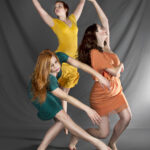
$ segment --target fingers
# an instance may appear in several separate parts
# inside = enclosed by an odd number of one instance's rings
[[[99,125],[100,124],[102,120],[98,113],[97,112],[93,110],[91,118],[93,124],[95,125],[95,124]]]

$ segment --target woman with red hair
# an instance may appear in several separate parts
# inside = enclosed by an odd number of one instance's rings
[[[56,50],[56,52],[62,52],[73,58],[77,58],[78,56],[77,50],[78,46],[78,29],[77,22],[79,19],[81,15],[85,2],[85,0],[80,0],[80,1],[76,8],[74,12],[69,15],[69,6],[65,2],[60,0],[56,1],[54,8],[54,12],[57,17],[58,18],[53,18],[51,15],[46,12],[40,4],[38,0],[32,0],[33,3],[38,12],[43,20],[53,31],[56,34],[58,41],[59,44]],[[77,68],[70,65],[66,63],[63,63],[62,66],[62,74],[58,81],[60,85],[62,90],[68,94],[71,88],[73,88],[78,82],[79,78],[79,74]],[[67,113],[67,102],[65,101],[64,100],[62,104],[64,109]],[[68,134],[68,132],[66,129],[66,134]]]
[[[70,133],[89,142],[95,146],[100,150],[109,150],[109,149],[104,143],[90,135],[76,124],[75,124],[65,111],[63,110],[62,106],[61,101],[66,101],[78,108],[81,109],[86,112],[94,124],[98,124],[101,120],[100,116],[94,110],[82,103],[80,101],[73,97],[67,94],[61,89],[59,88],[58,81],[57,81],[61,76],[62,73],[61,68],[62,63],[66,62],[76,67],[80,68],[98,78],[99,82],[109,87],[109,82],[104,78],[96,71],[87,65],[80,62],[76,60],[61,52],[54,53],[49,50],[43,50],[38,57],[37,61],[29,86],[29,97],[32,101],[33,105],[37,108],[38,112],[37,114],[40,119],[43,120],[49,120],[53,118],[55,118],[55,123],[47,132],[42,142],[38,148],[37,150],[45,150],[47,147],[57,135],[64,127],[68,129]],[[70,147],[69,145],[70,150],[76,149],[70,145]]]

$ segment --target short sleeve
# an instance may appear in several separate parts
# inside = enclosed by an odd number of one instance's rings
[[[51,27],[51,29],[55,32],[53,33],[57,33],[59,30],[59,20],[58,19],[54,19],[53,17],[54,26]]]
[[[68,61],[68,58],[69,56],[62,52],[57,52],[56,55],[59,59],[61,64]]]
[[[72,22],[76,24],[77,22],[76,18],[74,14],[71,14],[69,17],[69,18]]]
[[[56,77],[52,76],[54,75],[49,75],[49,81],[48,90],[51,91],[52,91],[59,87]]]
[[[114,67],[116,67],[120,65],[120,60],[117,54],[112,54],[112,58],[114,62]]]
[[[103,53],[104,52],[100,52],[96,49],[91,50],[91,54],[90,52],[91,56],[91,64],[94,69],[98,71],[103,70],[107,68],[112,68],[113,67],[110,63],[108,58],[106,59]]]

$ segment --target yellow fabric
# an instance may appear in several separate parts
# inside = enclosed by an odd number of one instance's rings
[[[58,81],[61,87],[67,88],[71,88],[75,86],[78,82],[79,78],[79,74],[77,70],[78,69],[66,63],[63,63],[62,66],[62,74]]]
[[[77,39],[78,35],[78,29],[76,19],[74,15],[75,14],[71,14],[69,17],[70,20],[72,24],[70,28],[66,23],[65,23],[62,21],[58,19],[53,19],[54,23],[54,25],[55,26],[51,27],[54,32],[56,35],[58,39],[59,43],[59,45],[56,51],[57,52],[63,52],[71,57],[76,58],[77,58],[77,53],[78,37]]]
[[[57,52],[63,52],[69,56],[73,58],[77,58],[77,54],[78,38],[78,31],[77,22],[75,17],[74,14],[71,14],[69,17],[70,20],[72,24],[70,28],[66,23],[58,19],[53,19],[54,23],[54,25],[55,26],[51,27],[54,32],[56,35],[58,39],[59,45],[56,51]],[[75,86],[78,82],[79,78],[79,74],[77,70],[77,68],[71,66],[71,65],[64,63],[62,65],[62,74],[59,80],[58,81],[61,87],[67,88],[71,88]]]

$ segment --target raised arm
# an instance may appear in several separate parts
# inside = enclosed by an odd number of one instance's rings
[[[64,100],[78,108],[86,112],[87,114],[95,125],[96,122],[96,124],[100,123],[101,119],[100,116],[96,113],[97,112],[81,102],[77,99],[67,94],[62,90],[59,88],[54,89],[56,90],[51,91],[52,94],[64,101]]]
[[[104,12],[100,6],[97,2],[96,0],[88,0],[93,3],[94,7],[95,7],[100,20],[103,27],[106,31],[108,35],[107,42],[106,40],[107,44],[107,45],[110,49],[110,37],[109,24],[108,19]]]
[[[80,2],[77,7],[73,13],[75,15],[77,22],[80,17],[85,3],[85,0],[80,0]]]
[[[67,62],[73,66],[74,66],[81,69],[90,74],[97,77],[98,78],[100,83],[108,87],[109,89],[110,85],[110,84],[108,80],[99,73],[92,68],[88,65],[81,62],[70,57],[69,57]]]
[[[32,1],[34,5],[41,17],[47,25],[51,27],[54,26],[53,18],[43,9],[38,0],[32,0]]]

